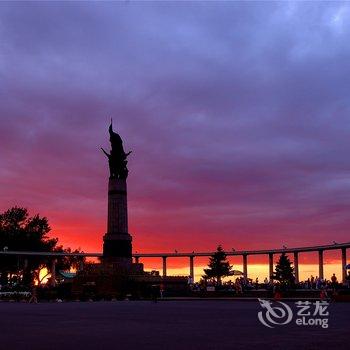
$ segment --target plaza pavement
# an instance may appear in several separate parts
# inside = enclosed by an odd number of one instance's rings
[[[269,329],[258,322],[257,313],[262,310],[257,301],[207,300],[200,301],[163,301],[156,303],[148,301],[87,302],[43,303],[35,304],[0,302],[0,350],[15,349],[35,350],[74,349],[80,350],[91,349],[109,349],[118,350],[141,349],[164,350],[179,349],[190,350],[223,349],[318,349],[350,349],[350,303],[332,303],[329,308],[329,328],[325,329],[315,326],[299,326],[291,324]]]

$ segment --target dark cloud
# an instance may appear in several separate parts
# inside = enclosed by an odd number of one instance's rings
[[[182,244],[184,249],[210,248],[219,243],[248,247],[311,244],[347,240],[348,217],[350,202],[349,123],[350,47],[348,43],[350,7],[347,3],[176,3],[0,3],[0,118],[1,154],[0,163],[1,205],[3,209],[14,204],[23,204],[52,218],[53,226],[67,243],[79,244],[79,229],[92,249],[98,249],[105,223],[107,164],[98,147],[108,145],[106,130],[111,115],[128,148],[134,151],[130,160],[129,194],[131,227],[139,250],[154,249],[156,240],[164,250]]]

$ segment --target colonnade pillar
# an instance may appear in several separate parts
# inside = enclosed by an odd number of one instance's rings
[[[323,263],[323,250],[319,250],[318,252],[319,258],[319,278],[322,279],[324,278]]]
[[[248,273],[247,268],[247,254],[243,254],[243,273],[245,278],[247,278]]]
[[[346,281],[346,248],[344,247],[341,249],[342,253],[342,282],[345,283]]]
[[[56,286],[56,259],[52,259],[51,264],[51,286],[54,287]]]
[[[294,252],[294,264],[295,278],[295,282],[298,283],[299,283],[299,271],[298,256],[298,252]]]
[[[162,257],[163,263],[163,275],[164,277],[167,276],[167,268],[166,261],[167,257],[165,256]]]
[[[190,256],[190,275],[193,281],[194,281],[194,256]]]
[[[269,280],[272,280],[273,278],[273,269],[274,265],[273,264],[273,253],[269,253]]]

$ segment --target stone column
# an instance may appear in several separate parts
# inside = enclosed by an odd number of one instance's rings
[[[245,278],[247,278],[248,273],[247,268],[247,254],[243,254],[243,273]]]
[[[166,262],[167,256],[163,256],[162,258],[163,262],[163,277],[167,276],[167,266]]]
[[[84,262],[82,259],[79,264],[79,270],[82,271],[84,270]]]
[[[127,194],[127,188],[126,179],[113,178],[109,178],[108,191],[108,209],[107,232],[104,237],[103,254],[103,258],[105,262],[116,264],[121,267],[130,268],[132,261],[132,246],[131,242],[132,240],[131,236],[128,232]]]
[[[295,282],[298,283],[299,283],[299,271],[298,256],[298,252],[294,252],[294,264],[295,278]]]
[[[341,249],[342,253],[342,283],[346,283],[346,269],[345,267],[347,263],[346,254],[346,248],[344,247]]]
[[[128,233],[128,224],[127,201],[127,188],[126,179],[110,178],[108,185],[108,214],[107,229],[107,233]]]
[[[190,275],[194,283],[194,256],[190,256]]]
[[[137,255],[135,258],[135,263],[139,264],[139,258]]]
[[[269,253],[269,280],[273,280],[273,271],[274,267],[273,260],[273,253]]]
[[[54,287],[56,286],[56,279],[55,281],[56,275],[56,259],[52,259],[51,264],[51,286]]]
[[[319,258],[319,278],[323,279],[324,278],[323,265],[323,250],[319,250],[318,252]]]

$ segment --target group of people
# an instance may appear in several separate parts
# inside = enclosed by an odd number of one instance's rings
[[[259,285],[258,278],[254,282],[251,278],[246,278],[242,276],[243,277],[237,277],[233,282],[232,280],[226,281],[221,284],[221,289],[234,292],[237,294],[243,294],[244,290],[249,290],[256,289],[260,287]],[[210,290],[215,287],[216,287],[215,283],[202,279],[198,282],[194,283],[191,284],[191,288],[193,291],[197,291]]]
[[[307,289],[318,289],[318,290],[326,288],[330,288],[335,289],[339,287],[345,287],[349,289],[350,289],[350,272],[349,270],[346,276],[345,284],[339,283],[335,273],[331,276],[330,280],[324,279],[317,276],[315,277],[311,275],[307,280],[300,282],[299,283],[300,288]]]
[[[337,275],[333,274],[330,281],[319,277],[318,276],[314,277],[312,274],[307,280],[299,282],[299,287],[303,289],[310,289],[308,290],[315,289],[322,289],[325,287],[330,286],[335,287],[338,285],[338,281],[336,276]]]
[[[262,283],[260,283],[258,277],[255,280],[241,276],[242,277],[238,277],[233,281],[231,280],[223,282],[220,288],[229,291],[234,291],[238,295],[243,294],[244,291],[249,290],[258,289],[275,290],[277,283],[273,279],[269,279],[266,277]],[[319,290],[330,289],[337,289],[341,287],[345,287],[350,289],[350,270],[347,275],[345,285],[339,283],[335,273],[331,276],[330,280],[324,279],[317,276],[315,277],[311,275],[307,280],[297,283],[296,286],[297,289]],[[215,283],[208,281],[202,280],[198,283],[191,283],[192,290],[197,291],[206,290],[208,286],[209,289],[215,287]]]

